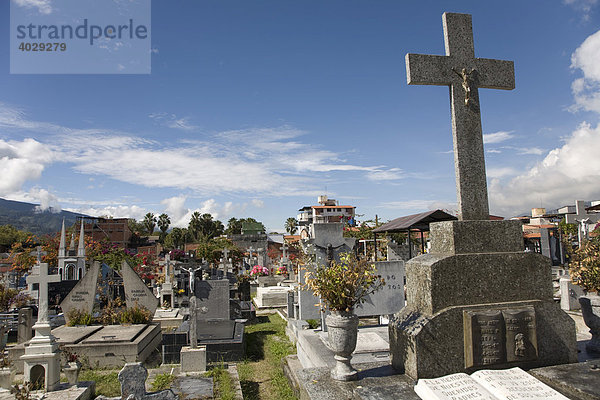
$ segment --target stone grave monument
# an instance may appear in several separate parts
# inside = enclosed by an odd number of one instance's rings
[[[32,308],[26,307],[19,309],[18,315],[17,342],[18,344],[24,343],[28,341],[32,338],[33,314]]]
[[[27,283],[37,283],[39,296],[38,305],[38,318],[36,323],[33,327],[35,330],[35,336],[25,345],[25,354],[20,357],[24,364],[24,382],[30,382],[34,384],[39,384],[43,383],[42,387],[47,391],[51,391],[55,390],[59,383],[60,373],[60,351],[57,343],[51,332],[51,328],[48,317],[48,284],[51,282],[57,282],[61,279],[59,275],[48,275],[48,263],[39,263],[39,275],[36,276],[32,275],[27,277]]]
[[[160,305],[163,306],[167,303],[171,309],[175,307],[175,301],[173,288],[172,277],[172,272],[170,259],[170,255],[168,253],[165,257],[165,282],[161,285],[160,296]]]
[[[301,285],[305,283],[304,274],[315,265],[327,265],[333,260],[338,261],[341,253],[353,251],[356,239],[343,237],[343,224],[339,223],[312,223],[312,230],[314,237],[302,243],[305,252],[313,257],[313,265],[308,265],[300,269],[299,266],[299,281]],[[299,319],[303,320],[312,319],[321,319],[319,308],[314,305],[319,303],[319,299],[309,291],[299,289],[298,297],[299,305]]]
[[[158,306],[158,300],[147,286],[133,269],[129,266],[127,262],[123,261],[120,273],[122,277],[124,287],[126,304],[129,309],[137,305],[142,306],[150,311],[150,315],[153,316]]]
[[[206,346],[207,361],[231,361],[243,359],[244,353],[244,329],[245,319],[231,319],[230,310],[230,282],[226,279],[222,280],[204,280],[197,282],[195,288],[196,306],[195,315],[197,342],[199,346]],[[192,309],[189,314],[192,315]]]
[[[524,252],[521,223],[517,221],[489,221],[489,214],[478,88],[514,89],[514,65],[509,61],[475,58],[474,52],[471,16],[466,14],[443,13],[446,56],[411,54],[406,55],[408,84],[446,85],[450,86],[454,150],[459,220],[431,223],[431,252],[412,259],[407,264],[407,306],[390,321],[389,332],[393,367],[414,379],[437,377],[458,372],[468,372],[484,368],[531,367],[577,362],[575,324],[553,301],[550,260],[542,255]]]
[[[201,372],[206,371],[206,346],[198,346],[197,324],[198,322],[198,306],[196,297],[192,296],[190,299],[190,319],[189,342],[190,345],[182,348],[180,353],[181,369],[182,372]]]
[[[78,282],[68,295],[65,298],[60,305],[67,323],[69,323],[69,315],[72,310],[79,310],[91,314],[93,310],[94,303],[98,282],[98,276],[100,269],[100,262],[94,261],[91,266],[89,271]]]

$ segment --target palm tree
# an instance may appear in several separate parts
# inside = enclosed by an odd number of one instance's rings
[[[170,223],[171,222],[169,216],[165,213],[164,213],[159,216],[158,221],[158,226],[160,230],[161,230],[163,234],[168,230]]]
[[[153,232],[156,225],[157,220],[153,213],[147,213],[144,218],[145,219],[141,222],[149,235],[151,235]]]
[[[286,220],[285,224],[285,228],[287,232],[291,235],[294,235],[297,231],[298,222],[295,218],[291,217],[290,217]]]
[[[197,240],[201,232],[201,226],[202,228],[201,219],[201,214],[197,211],[195,211],[191,216],[190,222],[189,223],[188,230],[192,236],[194,240]]]

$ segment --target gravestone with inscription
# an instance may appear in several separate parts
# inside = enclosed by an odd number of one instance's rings
[[[69,318],[71,310],[79,310],[90,314],[92,313],[98,282],[97,284],[100,267],[100,262],[93,262],[90,269],[69,293],[60,305],[65,317],[67,324],[69,323]]]
[[[231,319],[230,306],[230,282],[226,279],[220,280],[203,280],[196,283],[195,289],[195,310],[190,310],[190,316],[195,315],[196,337],[198,346],[206,346],[206,361],[228,361],[241,360],[244,356],[244,325],[247,320],[239,319]],[[190,324],[190,329],[193,329],[194,324]],[[191,339],[194,333],[189,333]],[[190,307],[194,307],[191,302]]]
[[[124,289],[127,308],[131,308],[135,306],[142,306],[150,311],[150,315],[153,317],[158,306],[159,301],[134,270],[129,266],[127,262],[123,261],[120,273],[123,280]]]
[[[327,265],[332,261],[340,261],[340,254],[352,251],[355,245],[356,239],[343,237],[343,223],[312,223],[313,238],[302,242],[303,251],[312,258],[312,262],[299,268],[299,282],[302,286],[305,282],[305,273],[313,269],[315,265]],[[309,290],[304,290],[300,287],[298,290],[299,314],[299,318],[303,320],[320,318],[319,303],[319,299]]]
[[[553,295],[550,259],[539,254],[525,253],[520,221],[491,221],[489,217],[478,88],[514,89],[514,68],[512,62],[474,57],[471,15],[444,13],[443,20],[447,56],[407,54],[408,84],[446,85],[450,87],[454,149],[459,220],[430,224],[431,252],[412,259],[406,264],[407,305],[389,323],[390,347],[393,368],[413,378],[432,378],[459,372],[468,372],[484,368],[531,367],[577,362],[575,322],[553,302]]]

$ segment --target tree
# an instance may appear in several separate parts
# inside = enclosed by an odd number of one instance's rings
[[[0,252],[4,252],[10,250],[13,244],[18,242],[22,243],[26,241],[31,234],[27,232],[23,231],[17,229],[11,225],[2,225],[0,228]]]
[[[159,216],[158,221],[158,226],[161,232],[160,234],[159,241],[162,244],[164,244],[165,239],[167,235],[166,231],[168,230],[170,223],[171,222],[169,216],[165,213],[163,213]]]
[[[159,216],[158,221],[158,226],[161,231],[161,232],[165,233],[168,229],[171,222],[169,217],[166,213],[163,213]]]
[[[242,232],[242,227],[244,223],[253,223],[260,224],[262,230],[266,232],[266,228],[262,222],[258,221],[253,218],[247,217],[249,218],[244,218],[240,219],[232,218],[229,219],[227,225],[227,229],[223,232],[228,235],[241,234]]]
[[[128,220],[128,226],[132,233],[140,235],[140,234],[144,234],[146,230],[143,223],[139,222],[132,218],[131,218],[129,219]]]
[[[242,221],[237,219],[233,217],[228,220],[227,225],[227,229],[225,230],[225,234],[230,235],[236,234],[240,234],[241,233]]]
[[[153,213],[147,213],[144,218],[142,222],[145,229],[148,234],[151,235],[154,231],[154,229],[156,225],[157,220]]]
[[[168,248],[172,248],[179,249],[186,242],[190,235],[188,229],[175,227],[164,239],[164,246]]]
[[[197,240],[200,234],[201,230],[201,220],[200,222],[201,215],[198,211],[194,211],[196,212],[192,213],[190,221],[188,226],[188,230],[194,240]]]
[[[291,217],[288,217],[285,223],[285,228],[287,232],[291,235],[293,235],[297,232],[298,222],[295,218]]]

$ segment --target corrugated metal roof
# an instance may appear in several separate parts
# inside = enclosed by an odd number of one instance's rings
[[[374,233],[387,232],[394,232],[405,231],[409,229],[429,230],[429,223],[452,220],[457,220],[456,217],[441,210],[433,210],[427,212],[401,217],[393,220],[373,230]]]

